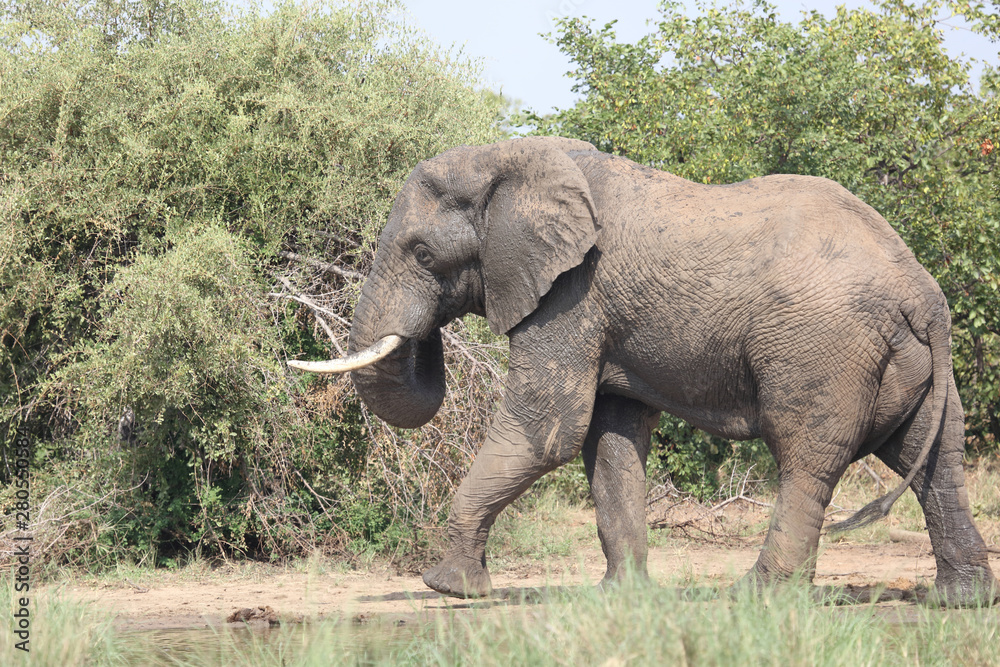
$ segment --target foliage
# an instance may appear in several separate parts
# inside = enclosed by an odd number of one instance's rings
[[[282,452],[291,448],[293,436],[307,437],[297,414],[286,406],[288,398],[279,362],[281,346],[254,278],[251,263],[235,237],[222,228],[213,227],[174,238],[165,252],[149,255],[139,252],[130,265],[120,267],[98,300],[106,315],[95,340],[85,342],[72,362],[56,371],[45,389],[66,401],[64,409],[83,418],[71,442],[86,451],[109,449],[134,468],[131,475],[152,506],[149,513],[128,512],[116,518],[137,535],[128,540],[150,549],[164,532],[185,543],[216,542],[230,550],[246,550],[245,535],[259,514],[253,511],[254,494],[246,495],[243,483],[262,490],[273,484],[281,488],[291,488],[289,462]],[[259,456],[271,461],[265,469],[246,465]],[[261,525],[251,532],[261,534]]]
[[[773,473],[774,465],[762,440],[731,443],[722,438],[706,433],[671,415],[662,414],[658,427],[653,432],[653,446],[647,466],[647,474],[654,482],[659,475],[666,474],[677,489],[703,500],[708,499],[723,490],[723,480],[719,478],[725,468],[729,468],[730,475],[734,477],[748,475],[752,466],[756,468],[755,479]]]
[[[1000,444],[1000,223],[1000,150],[1000,74],[995,63],[985,63],[979,89],[969,78],[971,59],[949,55],[942,47],[942,29],[952,13],[970,20],[972,28],[997,40],[998,6],[941,0],[876,0],[873,8],[839,9],[833,18],[806,11],[798,23],[780,21],[774,8],[761,0],[748,5],[702,6],[690,16],[681,4],[664,2],[656,29],[633,44],[617,43],[612,23],[598,29],[580,18],[560,21],[556,42],[574,63],[575,90],[583,95],[577,105],[548,117],[524,116],[541,134],[557,134],[588,140],[599,148],[704,183],[728,183],[773,173],[809,174],[833,179],[848,188],[886,217],[943,288],[952,310],[955,373],[967,415],[967,434],[975,447],[993,452]],[[692,450],[706,436],[680,433],[685,427],[669,417],[659,429],[687,439],[670,447]],[[684,477],[695,462],[682,456],[671,466]]]
[[[573,484],[554,484],[547,481],[548,475],[533,484],[527,491],[500,514],[491,529],[486,548],[492,573],[501,572],[505,569],[523,567],[525,560],[544,561],[554,556],[575,560],[581,550],[594,547],[598,541],[596,527],[591,520],[581,525],[571,520],[570,512],[584,510],[586,498],[579,498],[581,491],[588,488],[585,476]],[[558,476],[565,467],[551,473]],[[583,474],[581,460],[579,474]],[[574,463],[566,467],[576,467]]]
[[[332,345],[312,314],[288,297],[325,291],[334,317],[346,317],[395,194],[416,163],[457,144],[496,140],[501,100],[480,91],[477,67],[441,51],[395,18],[401,8],[392,0],[277,5],[233,10],[209,0],[2,0],[0,15],[0,444],[10,443],[18,426],[32,434],[36,462],[36,529],[84,521],[97,537],[66,543],[71,532],[54,533],[44,552],[55,562],[92,558],[168,559],[193,547],[211,554],[258,553],[272,557],[365,539],[376,540],[398,519],[389,484],[420,486],[387,463],[370,467],[388,441],[341,384],[287,375],[285,357],[329,355]],[[344,269],[339,275],[285,257],[325,256]],[[2,480],[10,479],[5,447]]]

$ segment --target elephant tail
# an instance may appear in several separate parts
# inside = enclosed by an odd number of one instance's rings
[[[943,427],[948,393],[948,383],[951,370],[950,339],[950,315],[942,295],[943,313],[930,318],[925,329],[927,341],[932,359],[932,385],[930,391],[932,395],[933,409],[932,427],[928,431],[918,457],[903,481],[890,492],[869,503],[850,517],[827,527],[826,532],[830,534],[843,532],[866,526],[887,516],[895,501],[902,495],[912,482],[917,473],[925,466],[929,454]]]

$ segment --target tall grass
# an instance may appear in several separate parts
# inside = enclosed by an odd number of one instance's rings
[[[15,593],[9,579],[0,589],[0,609],[3,620],[0,624],[0,665],[31,665],[35,667],[65,667],[89,664],[94,657],[114,655],[121,638],[113,631],[110,616],[102,610],[96,610],[92,606],[65,600],[56,594],[40,598],[30,593],[29,613],[31,622],[26,653],[14,647],[24,639],[15,635],[12,614],[16,610],[17,600],[26,593]],[[115,664],[104,660],[103,664]]]
[[[164,635],[118,634],[98,612],[64,601],[45,602],[36,613],[33,629],[31,664],[36,665],[252,665],[403,664],[460,665],[610,665],[662,663],[684,665],[873,665],[1000,664],[996,649],[1000,617],[994,609],[946,610],[908,605],[865,605],[838,607],[817,604],[809,589],[790,586],[758,596],[715,594],[709,589],[659,588],[632,583],[606,593],[589,588],[540,592],[541,604],[481,603],[474,609],[462,604],[428,622],[359,626],[340,621],[286,626],[264,633],[219,629],[177,634],[171,644]],[[8,623],[0,627],[0,663],[17,664]],[[2,603],[9,606],[9,588]]]

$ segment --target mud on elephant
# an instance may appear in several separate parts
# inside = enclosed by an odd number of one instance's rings
[[[607,564],[606,580],[619,577],[628,561],[644,574],[647,547],[644,515],[645,465],[652,429],[663,410],[728,439],[764,438],[778,465],[779,488],[769,532],[748,580],[762,585],[802,571],[811,581],[825,507],[848,464],[872,452],[905,478],[895,491],[869,505],[839,527],[852,528],[884,516],[905,487],[913,488],[924,511],[937,563],[937,591],[957,603],[993,598],[998,590],[984,543],[971,518],[963,471],[963,413],[951,372],[949,311],[942,291],[878,213],[832,181],[804,176],[769,176],[727,186],[704,186],[596,150],[588,143],[560,138],[525,138],[484,146],[454,148],[417,166],[396,199],[355,313],[347,360],[290,363],[298,369],[325,372],[349,372],[368,408],[395,427],[416,428],[432,419],[446,393],[440,327],[470,312],[486,318],[492,330],[511,339],[506,391],[483,445],[455,497],[448,524],[450,547],[441,563],[423,575],[431,589],[461,597],[488,595],[492,589],[484,552],[488,533],[499,512],[540,477],[583,452]]]

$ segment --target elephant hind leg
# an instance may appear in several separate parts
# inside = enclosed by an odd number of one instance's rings
[[[937,566],[935,590],[943,602],[961,605],[1000,600],[1000,588],[988,562],[988,550],[972,519],[962,463],[964,448],[964,418],[959,396],[951,381],[943,428],[922,469],[917,472],[910,486],[916,495],[924,513]],[[930,402],[926,400],[917,413],[896,432],[875,454],[898,474],[905,477],[917,460],[922,443],[928,430],[937,427]]]
[[[611,395],[599,395],[596,400],[593,417],[583,448],[583,457],[595,507],[598,533],[607,562],[604,584],[624,577],[630,565],[639,576],[646,576],[647,528],[645,517],[646,476],[645,468],[652,432],[659,419],[659,412],[635,400]]]
[[[820,532],[824,521],[825,510],[831,499],[834,487],[846,467],[846,463],[822,472],[798,468],[779,473],[779,489],[768,533],[757,561],[752,569],[744,578],[744,582],[759,586],[782,581],[797,575],[807,582],[811,582],[815,572]]]
[[[798,576],[810,583],[814,575],[820,534],[834,489],[871,427],[871,411],[864,408],[870,397],[860,390],[850,401],[836,400],[832,384],[840,380],[832,373],[827,377],[831,385],[823,386],[816,382],[817,390],[810,400],[803,400],[794,385],[774,387],[762,418],[762,434],[776,460],[779,477],[779,487],[768,533],[756,564],[743,581],[758,586]],[[794,403],[787,400],[789,396],[797,397]]]

